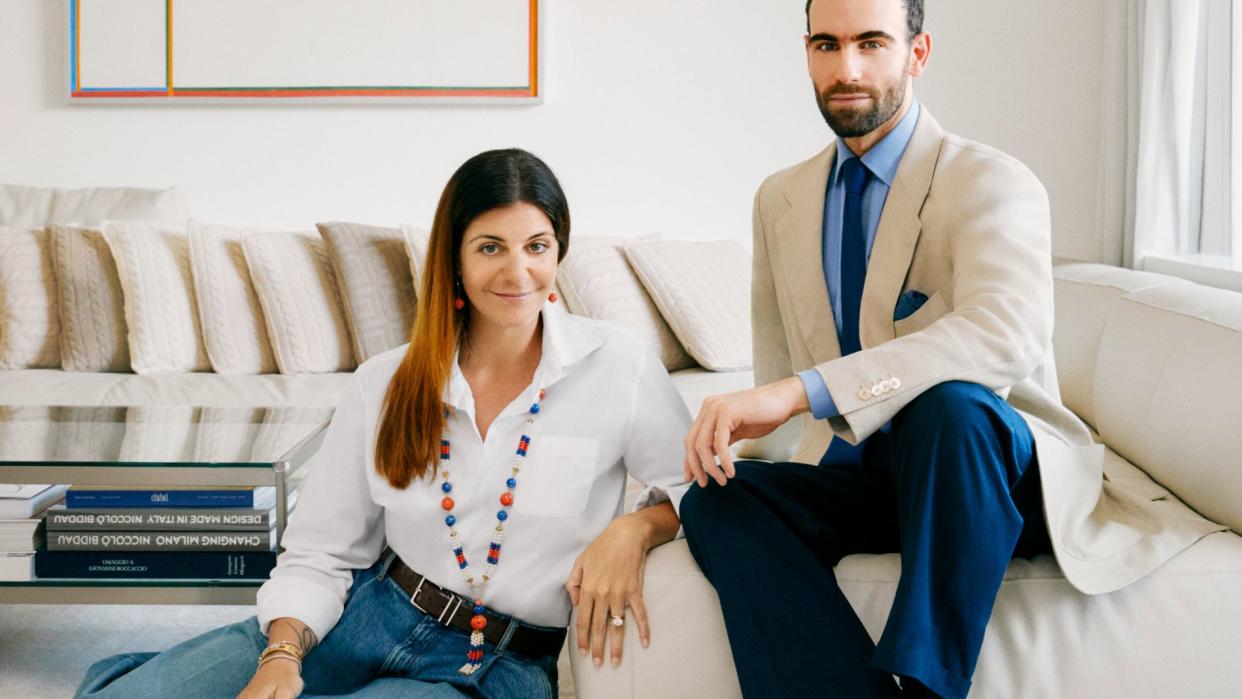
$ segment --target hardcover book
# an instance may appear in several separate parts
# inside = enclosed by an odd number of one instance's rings
[[[235,508],[70,508],[57,504],[47,510],[46,519],[48,531],[156,531],[268,531],[276,525],[275,507]],[[293,491],[288,498],[288,511],[291,515],[298,496],[297,491]]]
[[[212,532],[178,531],[56,531],[47,533],[47,551],[103,551],[118,552],[141,551],[215,551],[234,552],[271,550],[274,537],[272,531]]]
[[[35,576],[40,579],[124,579],[173,580],[231,580],[242,579],[265,580],[276,564],[276,551],[252,552],[137,552],[122,553],[110,552],[48,551],[44,549],[37,552],[34,557]]]
[[[217,508],[259,508],[270,509],[275,503],[275,488],[270,486],[256,487],[238,487],[214,486],[210,488],[188,487],[169,487],[157,489],[137,489],[126,487],[88,486],[71,486],[66,493],[66,506],[71,509],[110,507],[117,508],[170,507]]]

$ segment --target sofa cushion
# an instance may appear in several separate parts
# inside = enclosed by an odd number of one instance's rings
[[[191,220],[188,224],[191,268],[204,343],[213,371],[222,374],[261,374],[274,373],[278,370],[266,329],[263,312],[249,272],[241,242],[251,231]]]
[[[750,262],[742,245],[729,241],[703,242],[669,241],[635,243],[626,247],[626,253],[637,275],[686,350],[703,367],[717,371],[733,371],[751,368],[750,279]]]
[[[402,230],[354,223],[330,222],[316,225],[325,244],[348,326],[354,355],[359,364],[373,356],[408,342],[416,304],[412,262]]]
[[[335,407],[353,375],[348,373],[331,373],[297,376],[275,374],[243,376],[202,373],[168,374],[155,376],[124,373],[79,373],[53,369],[27,369],[4,372],[0,385],[0,405],[25,406],[55,405],[64,406],[83,406],[186,405],[226,408],[273,406]]]
[[[688,355],[635,274],[623,251],[627,240],[584,237],[572,240],[570,251],[558,269],[557,280],[566,308],[572,313],[623,325],[656,351],[667,371],[673,372],[696,366],[694,359]]]
[[[102,232],[113,254],[123,292],[125,316],[132,371],[141,374],[173,373],[210,370],[211,366],[204,347],[201,326],[196,304],[189,255],[189,241],[183,230],[157,222],[109,222],[103,225]]]
[[[406,253],[409,259],[410,271],[416,296],[421,293],[422,277],[429,245],[429,231],[419,227],[402,224],[401,229],[403,235]]]
[[[60,326],[54,273],[52,268],[50,235],[44,228],[26,229],[0,226],[0,370],[60,367]]]
[[[343,311],[324,243],[317,235],[266,233],[247,236],[243,242],[243,249],[262,308],[277,364],[283,374],[322,373],[352,370],[356,366]]]
[[[101,232],[95,229],[55,225],[50,228],[53,267],[55,271],[60,326],[62,368],[74,372],[130,371],[130,360],[121,283],[112,254]]]
[[[1239,369],[1242,352],[1242,294],[1187,283],[1155,286],[1126,295],[1109,319],[1100,342],[1095,384],[1097,427],[1103,441],[1205,517],[1242,533],[1242,474],[1238,454],[1238,426],[1242,424],[1242,373]]]
[[[1095,379],[1099,346],[1108,320],[1124,296],[1132,292],[1157,286],[1176,285],[1186,288],[1189,282],[1162,275],[1134,271],[1100,264],[1072,263],[1057,266],[1054,271],[1055,328],[1053,342],[1060,391],[1064,404],[1091,426],[1096,426]]]
[[[182,222],[185,217],[182,193],[176,188],[152,189],[117,187],[106,187],[75,189],[63,189],[9,185],[0,185],[0,225],[41,227],[51,223],[97,226],[105,220],[150,220],[168,222]]]

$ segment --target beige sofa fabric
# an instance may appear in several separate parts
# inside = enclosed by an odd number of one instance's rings
[[[625,248],[626,254],[640,280],[687,351],[703,367],[716,371],[732,371],[751,368],[750,281],[750,262],[742,245],[729,241],[699,242],[677,241],[636,242]]]
[[[277,373],[278,369],[267,331],[262,308],[250,274],[241,242],[252,231],[191,220],[188,225],[192,274],[205,346],[213,371],[220,374],[237,375]]]
[[[429,245],[429,238],[430,232],[426,229],[404,224],[400,227],[404,236],[406,253],[409,260],[411,275],[416,296],[421,293],[422,277]]]
[[[569,312],[597,319],[615,322],[628,328],[657,352],[667,370],[671,372],[696,366],[694,359],[687,353],[634,273],[624,253],[626,240],[584,237],[572,240],[569,253],[558,268],[557,280],[563,300]]]
[[[210,370],[211,366],[205,350],[195,296],[189,256],[189,240],[184,231],[159,222],[109,222],[103,225],[102,232],[114,257],[123,292],[132,370],[139,374],[177,373]]]
[[[282,374],[295,374],[351,371],[356,366],[343,311],[324,243],[317,235],[269,233],[246,236],[243,248],[253,283],[258,294],[277,364]]]
[[[50,228],[52,257],[56,280],[61,336],[62,367],[68,372],[121,372],[130,370],[130,358],[124,314],[122,288],[112,254],[101,232],[95,229],[55,225]]]
[[[60,325],[54,272],[52,267],[50,234],[42,228],[32,230],[0,226],[0,370],[60,367]]]
[[[184,220],[184,204],[181,192],[175,188],[151,189],[120,187],[108,187],[73,189],[62,189],[13,185],[0,185],[0,225],[39,227],[52,223],[97,226],[106,220],[146,220],[177,222]]]
[[[407,243],[403,230],[355,223],[331,222],[317,224],[328,254],[347,321],[354,355],[359,364],[373,356],[408,342],[415,311],[414,263],[407,251]]]

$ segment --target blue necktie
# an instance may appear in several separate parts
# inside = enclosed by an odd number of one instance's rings
[[[866,234],[864,226],[862,196],[867,184],[870,173],[857,157],[852,157],[842,164],[841,174],[845,190],[840,261],[841,329],[840,347],[842,356],[861,350],[859,334],[859,315],[867,267]]]
[[[841,330],[839,340],[842,357],[861,350],[859,335],[859,314],[867,267],[866,236],[862,213],[862,195],[866,187],[870,173],[856,156],[843,162],[840,173],[845,187],[840,263]],[[858,465],[862,462],[863,444],[852,445],[834,436],[818,464],[835,466]]]

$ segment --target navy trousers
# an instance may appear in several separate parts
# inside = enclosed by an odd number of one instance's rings
[[[815,465],[737,461],[737,475],[725,486],[692,487],[681,502],[680,515],[692,555],[718,592],[742,692],[747,698],[820,696],[861,697],[914,696],[966,697],[997,590],[1010,559],[1050,550],[1043,518],[1033,437],[1021,416],[990,390],[975,384],[949,381],[927,390],[898,413],[888,431],[876,433],[864,443],[859,464]],[[876,645],[836,584],[833,568],[842,557],[855,553],[883,553],[900,552],[902,571],[890,617]],[[902,677],[901,690],[892,676]]]

